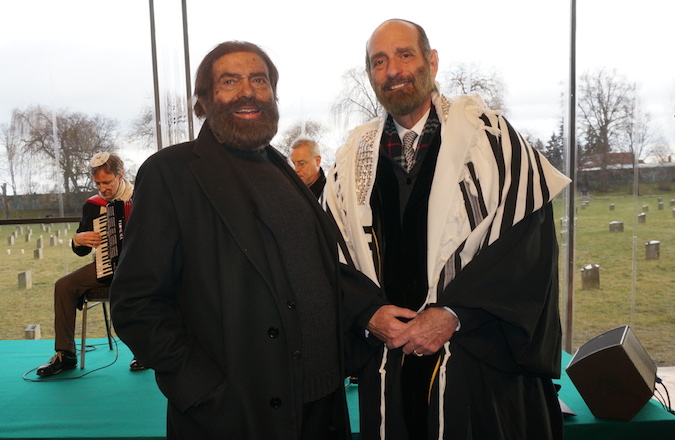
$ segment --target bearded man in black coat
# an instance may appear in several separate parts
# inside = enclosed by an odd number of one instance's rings
[[[269,143],[277,131],[278,116],[276,90],[278,71],[262,49],[247,42],[229,42],[218,45],[203,60],[197,72],[195,114],[207,118],[196,140],[163,149],[149,158],[137,172],[135,206],[127,225],[124,248],[112,286],[112,317],[120,338],[155,372],[158,386],[168,399],[168,438],[305,439],[350,439],[344,391],[343,331],[362,331],[381,302],[376,286],[349,265],[339,263],[338,231],[285,159]]]

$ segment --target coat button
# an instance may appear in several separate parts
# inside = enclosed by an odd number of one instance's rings
[[[277,397],[273,397],[270,401],[270,405],[271,407],[276,409],[280,407],[281,405],[281,399]]]
[[[296,305],[294,301],[290,301],[290,299],[287,303],[287,308],[292,310],[296,308]]]
[[[298,350],[294,350],[293,349],[292,354],[293,359],[297,360],[301,358],[301,352]]]
[[[267,332],[269,337],[272,338],[277,338],[279,335],[279,329],[275,327],[270,327]]]

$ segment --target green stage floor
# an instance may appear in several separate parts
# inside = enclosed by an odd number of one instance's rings
[[[117,343],[112,351],[108,348],[107,339],[88,339],[89,343],[96,346],[95,350],[86,352],[86,370],[76,369],[55,376],[56,380],[41,379],[35,373],[36,368],[46,362],[53,353],[53,340],[24,340],[0,341],[0,439],[165,439],[166,400],[157,388],[152,371],[131,372],[128,367],[133,355],[125,344]],[[595,418],[568,377],[564,375],[558,382],[562,387],[558,396],[578,415],[565,418],[565,439],[615,440],[620,439],[675,439],[675,416],[668,413],[652,398],[630,422]],[[346,389],[353,432],[359,432],[358,407],[358,386],[349,384]],[[563,353],[563,372],[571,357],[568,353]]]
[[[108,440],[129,439],[150,440],[166,438],[166,399],[157,388],[152,370],[130,372],[129,364],[133,356],[127,346],[118,341],[110,351],[106,338],[86,340],[97,349],[86,353],[86,368],[67,371],[52,377],[59,380],[47,380],[36,375],[35,370],[53,355],[54,340],[16,340],[0,341],[0,439],[103,439]],[[348,398],[353,403],[350,408],[352,426],[358,430],[357,386],[347,385]]]
[[[165,424],[166,400],[157,388],[152,371],[131,372],[128,367],[133,355],[123,343],[114,344],[112,352],[108,346],[107,339],[87,339],[88,344],[95,345],[96,349],[86,353],[86,369],[76,368],[53,377],[61,380],[45,380],[37,376],[32,370],[45,363],[53,354],[54,340],[22,340],[0,341],[0,434],[0,438],[23,439],[164,439],[166,431]]]

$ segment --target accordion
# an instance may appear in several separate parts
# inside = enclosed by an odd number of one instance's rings
[[[131,210],[132,201],[123,201],[119,200],[108,203],[100,216],[95,218],[93,223],[95,232],[99,232],[101,239],[101,243],[96,249],[95,254],[95,258],[97,279],[101,282],[107,283],[111,281],[118,262],[122,247],[124,236],[124,229],[126,222]]]

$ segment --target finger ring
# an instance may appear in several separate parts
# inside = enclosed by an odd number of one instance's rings
[[[424,355],[421,353],[419,353],[415,350],[413,350],[413,354],[418,357],[422,357]]]

